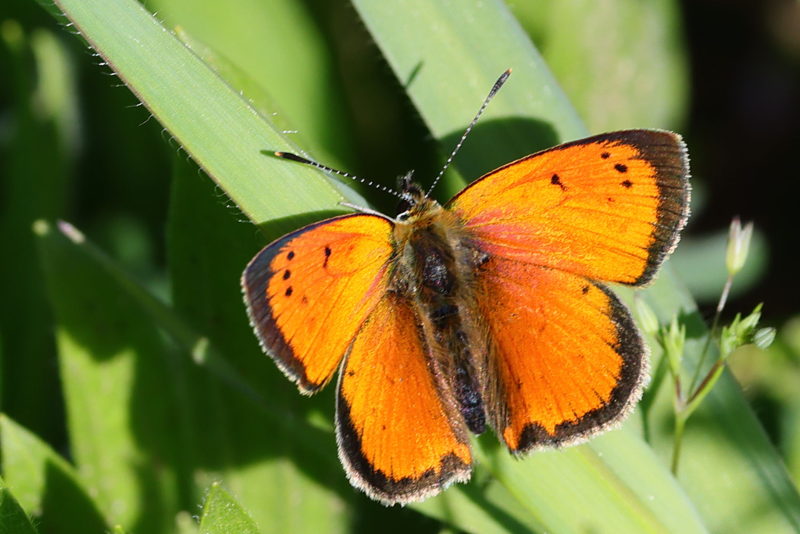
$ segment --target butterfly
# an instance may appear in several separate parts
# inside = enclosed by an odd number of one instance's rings
[[[305,395],[321,390],[339,369],[336,402],[336,438],[341,461],[352,484],[385,505],[422,500],[470,477],[473,458],[468,437],[491,427],[512,454],[577,443],[621,421],[639,399],[647,370],[647,349],[627,308],[604,283],[642,286],[652,280],[658,268],[675,247],[687,218],[690,189],[687,150],[678,134],[654,130],[629,130],[607,133],[567,143],[513,161],[479,178],[442,206],[407,178],[403,183],[404,210],[394,218],[371,212],[351,213],[311,224],[270,243],[253,258],[241,276],[247,311],[262,348]],[[288,159],[313,163],[298,156],[280,154]]]

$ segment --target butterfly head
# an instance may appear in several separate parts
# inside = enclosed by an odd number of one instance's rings
[[[413,171],[399,178],[399,183],[400,195],[401,199],[397,207],[398,216],[397,221],[407,221],[419,217],[421,214],[428,213],[438,205],[437,201],[428,198],[424,190],[417,184],[412,181]]]

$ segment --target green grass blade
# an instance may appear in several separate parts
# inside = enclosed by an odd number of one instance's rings
[[[3,414],[0,414],[0,450],[2,454],[2,472],[8,486],[12,488],[21,505],[36,518],[36,523],[43,532],[57,532],[67,534],[105,534],[109,528],[97,506],[73,468],[38,437]]]
[[[486,448],[479,460],[524,508],[530,515],[546,526],[545,530],[557,532],[579,532],[585,530],[596,532],[705,532],[702,519],[675,480],[660,465],[652,450],[631,432],[613,431],[594,439],[590,445],[534,454],[519,462],[496,447]],[[570,513],[566,513],[565,504],[570,507]],[[576,507],[567,503],[580,503]]]
[[[305,150],[316,155],[322,161],[336,161],[332,154],[328,154],[309,134],[309,130],[296,127],[292,121],[269,91],[255,81],[249,73],[240,68],[237,64],[189,32],[182,26],[178,26],[175,31],[177,36],[197,55],[224,80],[232,87],[239,89],[247,98],[250,105],[264,117],[269,117],[272,127],[282,132],[292,131],[291,140]]]
[[[168,27],[179,26],[190,35],[202,41],[213,53],[212,65],[232,86],[242,91],[245,97],[258,102],[260,93],[267,93],[274,102],[280,102],[280,106],[265,109],[271,120],[273,112],[293,126],[291,138],[294,142],[306,141],[301,146],[320,160],[335,167],[352,158],[353,149],[342,92],[337,79],[332,48],[320,32],[313,11],[293,0],[232,0],[225,2],[196,2],[192,0],[154,0],[146,5]]]
[[[59,337],[71,436],[77,462],[92,486],[103,490],[99,500],[107,514],[126,526],[143,524],[151,529],[166,528],[177,507],[191,510],[198,499],[198,489],[183,487],[193,481],[209,482],[221,473],[231,474],[229,481],[267,520],[265,532],[296,531],[317,532],[335,517],[335,530],[346,528],[347,522],[341,515],[345,509],[337,492],[352,496],[335,455],[335,443],[330,428],[322,429],[299,419],[297,414],[271,395],[268,402],[221,357],[213,345],[199,337],[183,320],[143,290],[89,244],[75,229],[63,223],[54,231],[42,223],[37,226],[48,280],[59,323]],[[216,377],[212,380],[204,373],[195,373],[163,346],[162,329],[171,335],[181,354],[190,355]],[[280,499],[303,503],[284,509],[266,498],[270,492],[284,492]],[[125,499],[126,509],[109,511],[108,499]],[[156,428],[168,413],[178,414],[169,428]],[[289,455],[303,460],[275,462],[276,455]],[[180,500],[170,490],[172,477],[180,488]],[[154,376],[161,376],[169,385],[156,386]],[[156,473],[148,463],[157,458],[159,468]],[[130,389],[134,383],[143,388],[138,395]],[[274,443],[269,433],[287,438]],[[258,438],[261,427],[266,430],[264,443]],[[269,364],[258,354],[253,363]],[[226,436],[208,436],[209,428]],[[129,415],[125,397],[134,403]],[[179,459],[169,453],[179,446]],[[157,397],[145,391],[160,391]]]
[[[290,216],[311,211],[336,209],[344,190],[318,172],[300,165],[289,165],[284,161],[263,155],[261,151],[296,150],[265,118],[254,111],[247,102],[141,6],[133,0],[58,0],[56,4],[70,20],[73,25],[190,155],[220,186],[245,214],[256,222]],[[278,221],[273,225],[287,231],[293,225]]]
[[[37,263],[35,241],[30,230],[33,221],[40,217],[55,217],[62,214],[67,203],[67,184],[70,178],[76,140],[76,102],[73,69],[64,46],[53,33],[43,29],[28,33],[14,20],[5,18],[0,23],[0,46],[7,56],[9,69],[3,73],[3,114],[7,117],[0,149],[0,247],[11,261],[0,261],[0,293],[7,304],[0,307],[0,323],[3,329],[0,352],[11,360],[3,362],[0,374],[0,402],[3,410],[47,439],[56,439],[63,424],[57,407],[60,401],[50,316],[40,270],[31,267]],[[39,386],[39,395],[31,397],[28,389],[33,382]]]
[[[349,520],[346,500],[353,496],[335,454],[335,439],[330,429],[324,434],[308,425],[277,425],[239,395],[199,369],[187,382],[186,391],[194,410],[203,416],[194,429],[200,438],[209,424],[218,430],[215,435],[205,437],[204,464],[220,465],[226,486],[235,489],[240,501],[266,533],[336,531],[345,529]],[[250,225],[241,224],[235,213],[221,205],[215,197],[213,182],[197,176],[196,167],[176,161],[168,229],[170,248],[169,259],[175,309],[199,330],[205,332],[239,376],[246,376],[251,387],[268,395],[263,405],[270,407],[281,406],[281,411],[307,421],[311,413],[325,413],[330,418],[333,406],[331,391],[311,399],[300,396],[295,386],[278,371],[271,359],[264,355],[256,342],[244,311],[239,282],[242,267],[261,246],[259,236]],[[304,443],[319,443],[325,454],[309,455]],[[247,439],[242,439],[241,429],[247,429]]]
[[[130,296],[121,290],[116,280],[78,246],[85,240],[75,229],[62,224],[57,232],[41,221],[36,228],[47,287],[56,318],[56,334],[67,415],[71,450],[77,467],[107,518],[133,530],[156,532],[169,529],[179,508],[192,505],[187,485],[192,481],[185,466],[191,457],[183,425],[185,418],[178,414],[174,398],[177,380],[171,348]]]
[[[2,478],[0,478],[0,534],[37,534],[37,530],[10,490],[6,485]]]
[[[679,128],[686,117],[688,96],[688,65],[684,54],[680,7],[676,0],[654,0],[646,3],[632,0],[549,2],[545,0],[534,0],[525,2],[506,2],[530,35],[582,118],[586,121],[590,131],[595,133],[628,128]]]
[[[513,68],[513,74],[498,96],[487,109],[456,162],[467,181],[514,159],[565,140],[582,137],[587,131],[547,67],[525,33],[501,3],[495,1],[474,5],[467,9],[452,2],[403,2],[401,7],[394,3],[355,0],[353,4],[387,60],[435,138],[439,140],[443,151],[450,151],[497,77],[508,68]],[[445,198],[457,192],[466,183],[457,182],[446,185],[440,197]],[[471,31],[480,25],[484,31]],[[414,36],[404,42],[404,36]]]
[[[200,534],[225,534],[233,532],[240,534],[262,534],[255,522],[245,511],[232,495],[219,484],[214,484],[209,489],[203,507],[203,511],[200,521]]]

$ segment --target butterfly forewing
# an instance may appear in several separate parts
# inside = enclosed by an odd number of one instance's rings
[[[457,214],[490,255],[567,271],[592,279],[639,285],[649,281],[665,257],[674,247],[688,215],[688,163],[685,147],[680,137],[673,133],[649,130],[631,130],[600,135],[558,146],[508,164],[476,181],[451,200],[447,206]]]
[[[392,253],[390,238],[393,223],[385,218],[366,214],[343,216],[313,224],[287,235],[264,248],[248,265],[242,277],[242,283],[249,316],[264,350],[275,359],[281,369],[306,393],[313,393],[329,381],[362,323],[382,297],[386,289],[388,264]]]

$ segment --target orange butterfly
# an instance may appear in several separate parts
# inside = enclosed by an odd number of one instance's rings
[[[335,422],[339,454],[351,483],[384,504],[405,503],[434,495],[453,482],[469,480],[472,460],[468,436],[491,426],[512,453],[576,443],[620,421],[638,401],[647,371],[646,349],[628,310],[601,281],[638,286],[648,283],[677,242],[688,215],[689,175],[686,148],[678,135],[665,131],[631,130],[604,134],[560,145],[518,160],[481,177],[442,206],[406,180],[403,195],[409,208],[394,219],[373,213],[348,214],[312,224],[278,239],[259,252],[244,271],[242,282],[249,316],[264,350],[305,395],[321,389],[340,367]],[[509,76],[507,71],[496,84],[483,106]],[[289,159],[315,164],[296,155],[278,154]]]

